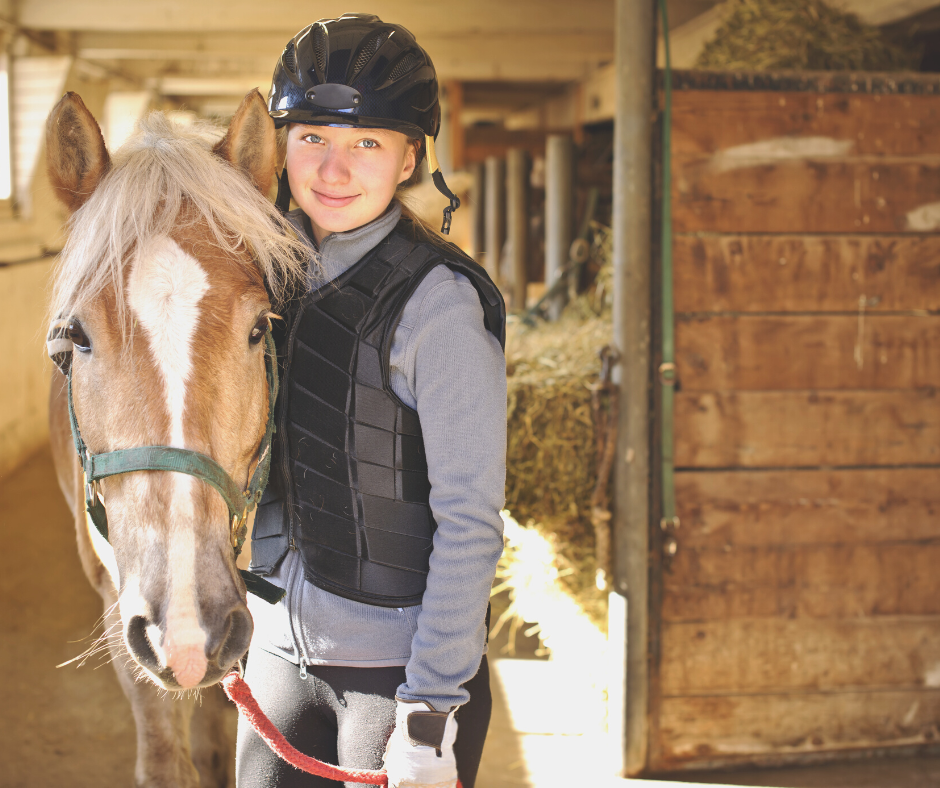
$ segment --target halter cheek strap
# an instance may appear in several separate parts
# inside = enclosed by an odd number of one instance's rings
[[[73,440],[84,471],[86,511],[96,528],[107,541],[108,537],[108,520],[99,485],[101,479],[120,474],[141,471],[165,471],[185,473],[203,481],[218,491],[228,507],[231,526],[231,539],[236,559],[240,553],[247,535],[247,517],[259,502],[268,481],[272,456],[272,443],[275,426],[274,407],[279,386],[274,341],[270,329],[266,334],[265,362],[269,396],[269,412],[265,434],[258,451],[258,463],[247,487],[244,491],[212,457],[195,451],[165,446],[143,446],[92,455],[81,436],[73,404],[72,387],[71,344],[66,348],[55,327],[46,345],[50,355],[68,379],[68,411]],[[271,603],[279,601],[285,594],[284,590],[250,571],[239,570],[248,591]]]

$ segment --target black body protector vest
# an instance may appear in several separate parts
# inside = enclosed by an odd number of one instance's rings
[[[286,337],[278,353],[285,355],[275,454],[280,479],[272,477],[271,499],[281,499],[277,515],[262,503],[254,526],[253,570],[270,574],[290,547],[300,550],[307,581],[345,598],[385,607],[420,605],[426,582],[435,524],[429,504],[430,485],[418,413],[401,402],[390,387],[390,352],[393,333],[406,302],[430,270],[441,263],[466,276],[478,290],[487,329],[505,344],[505,306],[498,290],[482,268],[449,243],[415,242],[412,223],[405,219],[374,250],[332,282],[303,296],[290,310]]]

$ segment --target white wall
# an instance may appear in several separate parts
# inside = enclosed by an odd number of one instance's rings
[[[0,266],[0,335],[2,342],[0,353],[0,480],[48,441],[48,384],[54,368],[45,354],[44,345],[48,303],[54,259],[40,257],[43,251],[60,249],[64,239],[65,212],[53,196],[46,177],[45,154],[41,151],[31,192],[32,210],[29,219],[0,219],[0,262],[34,258],[33,262]],[[66,82],[65,89],[78,92],[96,117],[101,118],[108,87],[107,82],[83,79],[73,70]]]
[[[3,338],[3,350],[0,354],[0,480],[47,440],[47,400],[51,363],[43,355],[47,287],[53,262],[49,260],[0,268],[0,334]]]

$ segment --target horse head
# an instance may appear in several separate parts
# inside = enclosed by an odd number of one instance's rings
[[[244,490],[257,464],[271,406],[265,372],[265,335],[274,316],[270,293],[281,296],[303,267],[300,243],[266,197],[276,165],[275,131],[259,92],[248,94],[221,140],[208,127],[180,128],[157,112],[142,121],[136,134],[111,159],[96,121],[76,94],[67,94],[54,109],[46,126],[49,178],[57,195],[71,213],[71,231],[56,274],[53,314],[73,346],[70,375],[75,417],[91,455],[142,446],[169,446],[207,454]],[[108,514],[110,544],[88,526],[96,552],[110,574],[117,595],[126,649],[151,679],[168,690],[187,689],[216,683],[246,651],[254,628],[245,601],[245,587],[235,565],[229,509],[217,491],[199,479],[182,473],[148,470],[112,476],[101,481],[101,496]]]

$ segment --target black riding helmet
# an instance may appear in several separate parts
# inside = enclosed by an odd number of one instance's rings
[[[440,108],[436,72],[430,58],[408,30],[401,26],[382,22],[377,15],[345,14],[337,19],[322,19],[300,31],[286,46],[275,68],[267,108],[277,127],[295,123],[386,128],[401,132],[414,139],[424,139],[429,165],[435,185],[452,203],[446,210],[442,232],[449,232],[451,214],[459,205],[459,200],[446,186],[434,153],[434,141],[440,129]],[[290,196],[285,170],[279,183],[278,206],[286,210]]]

